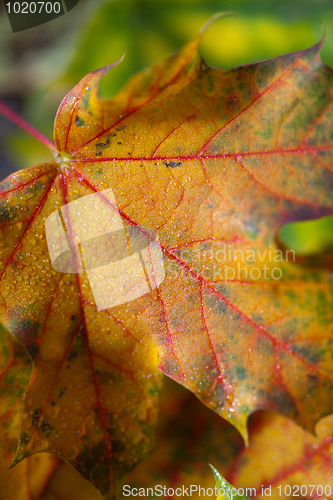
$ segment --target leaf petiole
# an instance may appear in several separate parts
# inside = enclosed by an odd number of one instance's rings
[[[5,104],[0,100],[0,113],[14,123],[19,127],[27,132],[35,138],[51,151],[55,158],[58,156],[58,152],[53,142],[48,138],[41,133],[23,118]]]

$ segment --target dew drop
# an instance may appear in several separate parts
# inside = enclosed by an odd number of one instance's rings
[[[227,400],[231,403],[232,403],[234,399],[234,395],[232,394],[228,394],[226,397]]]

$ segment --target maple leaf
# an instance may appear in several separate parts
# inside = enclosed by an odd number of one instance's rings
[[[91,500],[99,497],[95,489],[75,472],[73,468],[55,456],[46,453],[33,455],[9,470],[9,466],[15,455],[20,428],[19,420],[21,400],[23,392],[31,374],[31,362],[26,352],[0,324],[0,364],[1,368],[0,439],[0,470],[1,498],[8,500],[56,500],[60,494],[63,499]]]
[[[271,412],[259,412],[252,421],[250,427],[250,435],[251,445],[247,450],[243,448],[237,457],[229,474],[229,481],[237,487],[249,487],[256,488],[259,497],[269,496],[274,499],[289,496],[289,491],[304,498],[319,498],[323,496],[331,497],[332,493],[333,431],[333,419],[331,415],[322,419],[316,426],[316,436],[312,435],[295,425],[292,421]],[[266,495],[262,492],[267,489]]]
[[[201,404],[192,394],[170,380],[166,380],[161,399],[161,416],[158,424],[156,449],[146,460],[139,464],[127,478],[125,492],[137,488],[133,493],[156,487],[162,485],[171,497],[174,491],[176,496],[185,491],[184,496],[191,491],[191,497],[197,500],[205,495],[216,499],[212,474],[208,464],[212,463],[217,470],[222,482],[217,484],[217,490],[221,487],[227,491],[228,483],[223,481],[223,477],[242,494],[255,498],[269,497],[274,499],[291,497],[293,492],[302,498],[318,498],[322,496],[331,497],[332,485],[333,445],[333,420],[332,415],[321,420],[316,426],[316,437],[301,428],[289,419],[267,411],[256,412],[249,420],[249,437],[250,445],[246,447],[233,427]],[[223,495],[217,495],[219,500]]]
[[[25,392],[21,423],[21,435],[15,463],[36,452],[47,451],[65,458],[107,498],[113,495],[122,476],[152,450],[161,378],[160,371],[191,390],[203,403],[234,424],[246,438],[247,417],[259,408],[279,411],[312,431],[317,420],[333,411],[332,334],[333,281],[327,271],[307,270],[286,260],[280,261],[275,239],[281,224],[333,214],[332,130],[332,72],[318,57],[322,42],[306,50],[226,71],[208,66],[196,52],[202,33],[174,55],[135,76],[114,99],[105,100],[98,98],[98,82],[110,66],[86,75],[62,101],[55,120],[55,161],[22,171],[7,178],[0,186],[2,245],[1,249],[0,320],[26,347],[33,361],[33,375]],[[96,306],[87,273],[60,272],[52,268],[44,224],[55,211],[92,193],[105,202],[102,192],[112,189],[124,228],[156,231],[166,274],[163,282],[141,298],[103,310]],[[65,222],[89,230],[89,222],[84,215],[75,220],[69,211]],[[74,248],[75,235],[69,230],[67,235]]]
[[[0,476],[3,498],[14,498],[14,493],[11,485],[12,481],[7,483],[4,478],[8,468],[15,454],[19,433],[20,404],[25,387],[29,380],[31,373],[31,363],[27,354],[23,348],[10,335],[0,323],[0,378],[1,382],[0,391]],[[12,475],[11,479],[15,482],[19,476],[19,471],[15,471]],[[16,492],[19,496],[25,488],[23,484],[22,487],[17,487]]]

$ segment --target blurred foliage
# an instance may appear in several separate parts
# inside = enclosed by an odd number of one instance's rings
[[[94,9],[94,14],[80,28],[82,37],[76,54],[63,80],[73,85],[85,73],[119,59],[126,49],[126,55],[124,61],[104,79],[102,91],[109,96],[115,93],[133,73],[178,49],[199,31],[200,27],[216,12],[233,12],[238,16],[221,20],[209,28],[201,44],[201,54],[210,65],[227,68],[243,64],[266,59],[280,54],[306,48],[320,39],[322,32],[322,28],[316,17],[322,21],[326,28],[327,33],[325,45],[322,55],[326,63],[333,65],[333,7],[329,2],[311,1],[285,1],[267,0],[263,1],[245,0],[194,1],[182,0],[165,2],[160,0],[118,0],[100,2],[100,9]]]
[[[71,12],[47,24],[16,34],[10,32],[9,23],[4,14],[0,18],[0,93],[5,96],[14,92],[23,97],[25,117],[45,134],[51,136],[54,116],[61,99],[83,76],[93,70],[119,59],[125,51],[125,60],[102,79],[101,86],[101,96],[113,96],[131,75],[176,50],[197,33],[201,26],[216,12],[234,12],[237,17],[231,17],[220,20],[209,28],[200,45],[200,53],[210,65],[227,68],[269,58],[284,53],[307,48],[321,38],[323,32],[322,23],[327,31],[321,58],[333,67],[333,0],[82,0]],[[280,237],[285,245],[303,253],[319,252],[333,246],[333,226],[332,217],[319,222],[291,224],[281,230]],[[10,140],[6,139],[6,152],[18,168],[24,168],[41,161],[42,152],[33,139],[19,132]]]
[[[280,232],[280,237],[287,247],[292,248],[299,254],[314,254],[333,250],[333,217],[331,216],[312,221],[308,221],[284,225]]]

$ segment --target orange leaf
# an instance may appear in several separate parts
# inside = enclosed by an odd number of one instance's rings
[[[333,420],[332,415],[323,419],[316,426],[317,438],[306,432],[287,419],[269,412],[262,412],[253,419],[250,435],[251,447],[239,454],[237,461],[232,472],[229,476],[230,480],[237,488],[244,487],[256,488],[258,498],[265,498],[269,495],[273,500],[292,496],[298,496],[302,498],[331,498],[333,494],[332,476],[333,458]],[[264,496],[261,491],[267,491]]]
[[[56,500],[60,498],[64,500],[92,500],[100,498],[95,489],[65,462],[56,457],[46,453],[33,455],[28,458],[13,468],[8,469],[15,455],[20,429],[19,419],[22,394],[31,374],[31,363],[24,350],[0,324],[0,374],[1,380],[0,403],[0,478],[1,490],[0,497],[5,500]],[[22,435],[23,440],[27,437]]]
[[[107,498],[114,493],[117,481],[151,450],[161,381],[158,369],[194,392],[207,405],[235,425],[246,438],[247,417],[257,409],[272,409],[291,417],[310,430],[318,419],[333,411],[332,358],[333,283],[329,272],[307,270],[281,258],[274,239],[282,223],[333,214],[332,129],[332,71],[319,60],[321,42],[308,50],[225,71],[207,66],[197,53],[200,36],[184,46],[181,51],[135,76],[113,100],[103,100],[98,97],[98,82],[107,68],[90,73],[62,101],[55,120],[55,143],[59,153],[54,162],[16,173],[2,183],[0,217],[2,234],[0,294],[0,320],[23,342],[35,363],[33,374],[25,395],[21,424],[25,439],[20,441],[16,462],[33,453],[46,450],[65,458]],[[129,302],[132,281],[125,264],[118,266],[118,287],[112,287],[91,267],[79,267],[86,248],[79,244],[84,234],[96,237],[97,211],[114,210],[129,239],[122,250],[132,247],[131,229],[153,241],[148,253],[163,253],[163,273],[160,267],[156,277],[146,266],[147,293]],[[91,244],[105,265],[105,241]],[[121,294],[124,286],[124,295],[117,305],[107,296],[109,292]],[[50,219],[56,229],[51,240],[44,227]],[[119,262],[123,252],[114,247],[109,259]],[[81,211],[92,200],[96,201],[98,210]],[[97,304],[95,293],[101,282],[103,293]],[[54,265],[66,244],[70,251]],[[103,308],[102,300],[114,306]]]
[[[37,498],[54,467],[54,463],[59,460],[49,455],[48,457],[33,457],[13,469],[8,470],[16,450],[20,428],[19,422],[21,398],[31,373],[31,363],[25,351],[0,324],[0,365],[1,369],[0,416],[0,472],[1,498],[8,500],[29,500]],[[33,463],[39,467],[32,468]]]

